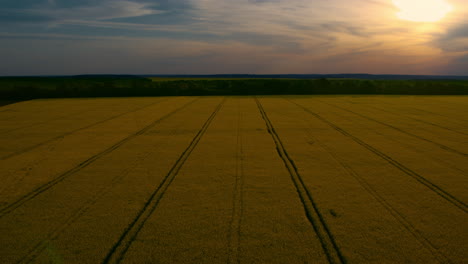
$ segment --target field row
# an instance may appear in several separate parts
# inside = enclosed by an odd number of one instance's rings
[[[183,97],[37,100],[2,106],[0,111],[0,259],[2,263],[311,263],[462,263],[467,259],[468,233],[468,177],[468,97],[426,96],[288,96],[284,97]]]

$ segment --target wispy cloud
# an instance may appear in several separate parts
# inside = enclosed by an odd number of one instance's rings
[[[27,52],[32,69],[42,56],[41,52],[48,55],[44,58],[60,66],[49,70],[63,70],[66,62],[60,59],[66,53],[70,60],[79,61],[72,66],[67,65],[68,70],[78,73],[90,67],[78,66],[86,62],[85,58],[107,61],[93,64],[94,70],[101,72],[107,68],[117,72],[214,73],[227,72],[274,73],[287,72],[291,73],[324,72],[364,72],[383,73],[387,72],[436,73],[448,64],[465,65],[454,62],[467,52],[468,43],[466,17],[468,5],[464,0],[451,0],[458,10],[438,24],[425,24],[401,21],[395,15],[397,10],[390,0],[243,0],[239,1],[225,0],[46,0],[8,1],[0,9],[0,56],[13,62],[18,61],[12,54],[22,57],[16,50],[22,45],[29,46]],[[12,63],[8,69],[3,68],[0,72],[24,69],[28,57],[24,56],[21,65]],[[134,70],[126,66],[115,66],[127,62]],[[60,46],[52,50],[46,45]],[[80,54],[79,58],[67,54]]]

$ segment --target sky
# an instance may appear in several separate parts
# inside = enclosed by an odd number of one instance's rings
[[[108,0],[0,0],[0,76],[25,75],[123,74],[293,74],[326,73],[413,74],[438,75],[468,75],[468,0]],[[421,21],[419,16],[446,9],[440,6],[442,1],[450,7],[435,21]],[[426,20],[437,19],[435,15]]]

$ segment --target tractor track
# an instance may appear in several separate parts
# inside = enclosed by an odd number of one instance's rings
[[[93,111],[94,110],[79,110],[81,111],[71,113],[64,115],[59,116],[54,118],[48,119],[50,120],[41,121],[26,125],[19,127],[8,129],[0,131],[0,135],[5,134],[19,130],[23,130],[24,129],[42,125],[51,122],[65,118],[71,117],[74,116]],[[7,120],[14,119],[14,117],[10,117],[12,118],[6,119]],[[4,121],[6,120],[1,120]]]
[[[173,166],[169,171],[160,184],[154,191],[136,216],[123,232],[119,239],[112,247],[102,262],[103,263],[120,263],[124,258],[126,253],[147,221],[154,211],[167,190],[188,158],[196,147],[215,117],[222,107],[227,98],[224,98],[215,109],[195,136],[187,147],[178,158]]]
[[[438,250],[436,246],[431,243],[426,237],[405,218],[403,214],[396,209],[383,197],[364,179],[349,165],[334,153],[329,147],[317,140],[314,140],[315,143],[332,157],[340,166],[345,172],[356,180],[364,189],[368,193],[381,205],[413,236],[420,243],[430,252],[439,263],[452,263],[445,255]],[[310,138],[314,138],[309,131],[308,133]]]
[[[453,153],[467,157],[468,157],[468,154],[460,151],[439,143],[435,142],[431,140],[412,133],[406,131],[402,129],[386,123],[375,119],[364,115],[342,107],[332,104],[321,101],[318,102],[320,102],[342,110],[353,114],[374,122],[391,128],[409,136],[428,142],[437,146],[440,148]]]
[[[429,156],[430,159],[434,160],[438,163],[442,164],[448,168],[446,169],[454,170],[463,175],[467,175],[467,171],[458,167],[457,165],[452,164],[445,159],[440,157],[440,155],[435,155],[437,156]],[[399,145],[401,145],[408,149],[408,150],[415,151],[415,149],[413,145],[409,144],[405,141],[398,140],[392,137],[388,137],[388,136],[378,131],[372,131],[376,134],[380,136],[384,137],[388,140],[394,142]],[[367,107],[372,108],[386,112],[391,113],[391,112],[371,106],[367,106]],[[328,104],[322,101],[318,101],[324,104]],[[453,153],[451,152],[446,152],[452,155]],[[352,103],[352,101],[348,101],[346,102]],[[398,114],[392,113],[396,116]],[[416,153],[418,152],[417,150]]]
[[[431,190],[439,196],[466,213],[468,213],[468,206],[463,202],[427,179],[419,174],[410,169],[401,163],[375,148],[341,128],[318,114],[299,104],[293,101],[288,99],[288,101],[294,104],[305,111],[328,125],[338,132],[351,139],[355,142],[362,146],[381,158],[385,160],[390,164],[404,173],[417,181]]]
[[[284,146],[280,138],[267,115],[260,101],[255,97],[256,102],[260,113],[265,122],[269,133],[272,137],[275,144],[278,154],[283,161],[289,173],[297,191],[299,197],[303,205],[306,215],[316,234],[329,263],[346,263],[346,260],[335,241],[333,236],[326,223],[324,218],[321,213],[309,190],[307,188],[294,162],[289,155]]]
[[[396,116],[402,116],[402,117],[417,121],[421,123],[422,123],[436,127],[449,131],[462,135],[468,135],[468,133],[466,133],[450,128],[437,124],[427,121],[423,120],[410,116],[401,114],[397,112],[389,111],[378,107],[372,106],[366,106],[386,113],[392,114]]]
[[[0,218],[3,217],[30,200],[51,188],[64,180],[69,177],[93,163],[100,158],[108,154],[117,149],[127,142],[138,136],[142,135],[149,130],[162,121],[192,104],[200,98],[197,98],[159,118],[151,123],[140,130],[132,134],[116,143],[110,147],[94,155],[82,162],[78,165],[63,173],[58,176],[17,199],[17,200],[5,206],[0,209]]]
[[[143,109],[168,100],[170,99],[164,99],[166,100],[161,100],[135,109],[127,112],[121,113],[117,115],[112,116],[108,118],[88,125],[68,132],[63,134],[47,140],[34,145],[1,157],[0,156],[0,160],[5,160],[32,150],[34,149],[50,143],[58,140],[62,138],[78,132],[92,127],[118,118],[127,114],[133,113]]]
[[[82,206],[80,207],[73,213],[63,222],[58,225],[55,229],[48,234],[39,242],[32,246],[29,250],[21,259],[16,262],[18,264],[30,263],[34,262],[37,258],[48,246],[50,242],[56,239],[66,230],[76,222],[83,215],[95,204],[103,197],[112,190],[114,186],[118,184],[134,170],[139,164],[141,162],[149,158],[152,152],[145,152],[145,154],[138,158],[138,160],[133,161],[132,165],[124,170],[124,171],[111,179],[109,183],[99,188],[91,198],[84,202]]]
[[[427,110],[414,107],[408,106],[406,106],[407,109],[414,111],[426,114],[434,115],[439,116],[444,118],[449,119],[453,122],[455,121],[455,123],[460,124],[460,122],[466,123],[466,120],[462,120],[458,118],[453,119],[455,118],[453,116],[449,115],[440,114],[440,113]],[[405,107],[404,105],[403,107]]]
[[[69,217],[58,227],[51,232],[41,241],[33,246],[21,259],[16,262],[17,264],[28,263],[34,262],[37,257],[47,248],[49,242],[54,240],[58,238],[62,232],[66,230],[74,223],[83,215],[101,198],[111,191],[113,187],[117,184],[131,172],[132,168],[136,166],[136,164],[131,168],[127,169],[123,174],[117,176],[112,179],[109,185],[104,186],[97,191],[89,200],[84,203],[84,205],[77,210]]]
[[[240,106],[238,105],[237,135],[236,171],[234,191],[233,194],[233,201],[231,218],[228,241],[229,239],[229,253],[228,264],[240,264],[240,247],[241,229],[241,225],[243,214],[243,203],[244,169],[243,163],[244,157],[242,135],[242,130],[240,126],[242,122],[242,111]]]
[[[70,113],[53,118],[46,120],[37,122],[23,126],[0,131],[0,135],[27,128],[38,126],[45,124],[62,119],[81,115],[84,113],[95,111],[97,109],[84,109],[76,112]],[[55,109],[50,109],[47,111],[52,111]],[[6,120],[14,119],[14,117],[11,118]]]

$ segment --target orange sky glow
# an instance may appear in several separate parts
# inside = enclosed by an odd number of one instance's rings
[[[468,2],[461,0],[247,0],[240,1],[222,0],[114,0],[84,1],[46,0],[28,1],[24,3],[8,0],[0,9],[0,55],[6,63],[0,64],[0,75],[83,74],[91,73],[160,74],[211,74],[234,73],[266,74],[299,73],[447,74],[468,76]]]

